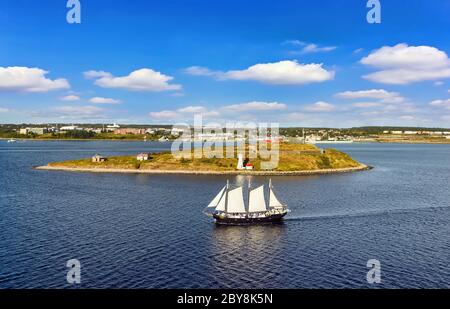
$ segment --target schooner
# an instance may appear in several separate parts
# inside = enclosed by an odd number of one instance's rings
[[[231,225],[279,222],[289,211],[286,205],[282,204],[277,198],[273,191],[272,182],[270,179],[268,194],[268,205],[266,202],[264,191],[264,185],[252,189],[249,181],[248,196],[248,205],[245,204],[244,197],[243,187],[231,188],[228,181],[225,187],[215,196],[206,209],[213,209],[212,213],[206,213],[214,218],[217,224],[227,224]]]

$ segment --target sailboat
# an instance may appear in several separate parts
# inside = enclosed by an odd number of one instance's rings
[[[273,191],[272,182],[270,179],[268,194],[268,205],[266,202],[264,191],[264,185],[252,189],[249,181],[248,196],[248,205],[245,204],[244,197],[243,187],[231,188],[228,181],[226,185],[214,198],[206,208],[208,210],[212,210],[212,212],[205,212],[207,215],[212,216],[217,224],[237,225],[248,224],[269,223],[281,221],[286,214],[290,212],[286,205],[282,204],[277,198]]]

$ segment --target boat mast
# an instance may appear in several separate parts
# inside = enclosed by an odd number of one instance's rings
[[[270,203],[272,184],[271,177],[269,180],[269,190],[268,194],[269,200],[268,207],[269,211],[271,207]]]
[[[251,178],[249,178],[248,187],[248,205],[247,209],[246,207],[247,215],[249,214],[250,200],[251,183]]]
[[[229,184],[229,180],[227,179],[226,191],[225,194],[226,194],[225,197],[225,213],[228,213],[228,196]]]

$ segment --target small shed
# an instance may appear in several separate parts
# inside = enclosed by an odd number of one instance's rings
[[[136,159],[139,161],[148,161],[150,157],[151,156],[147,153],[141,153],[137,155]]]
[[[96,163],[103,162],[107,161],[107,158],[98,154],[94,155],[92,158],[92,162]]]
[[[246,170],[253,170],[254,169],[254,165],[251,163],[247,163],[245,167]]]

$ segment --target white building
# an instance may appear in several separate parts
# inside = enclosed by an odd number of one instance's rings
[[[141,153],[139,154],[138,154],[136,158],[137,158],[138,161],[148,161],[150,156],[149,155],[148,153]]]
[[[70,126],[64,126],[59,129],[61,132],[74,131],[82,130],[83,129],[76,126],[72,125]]]

